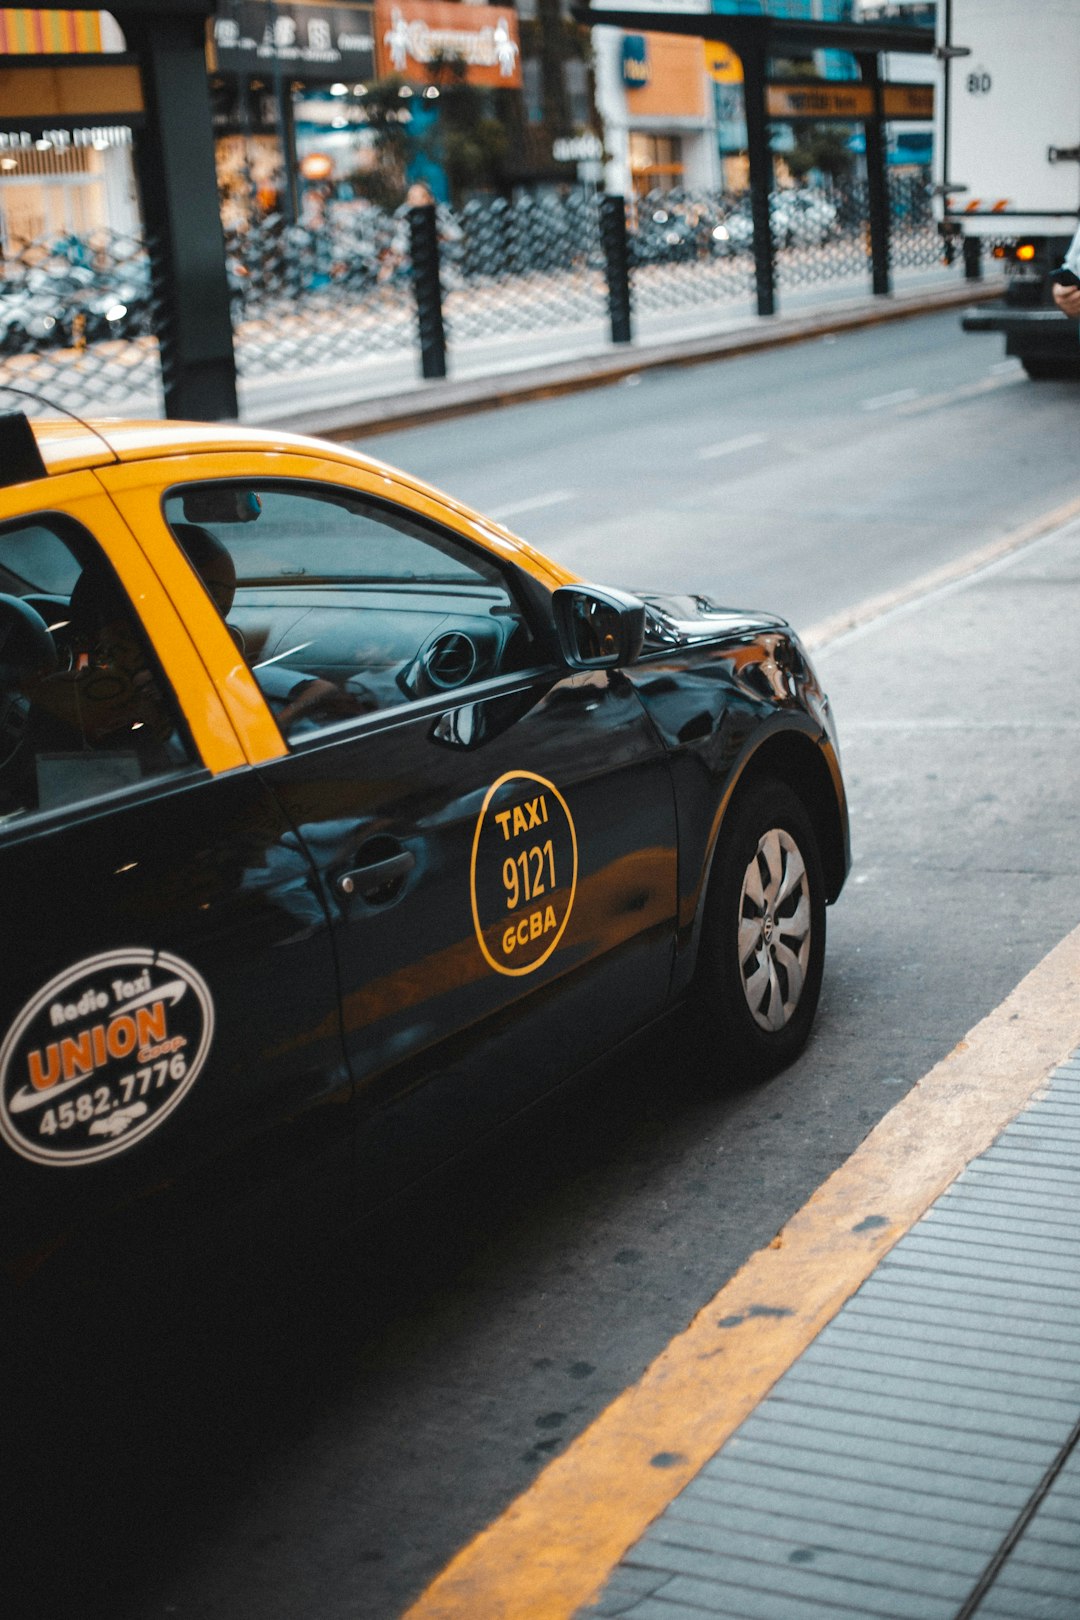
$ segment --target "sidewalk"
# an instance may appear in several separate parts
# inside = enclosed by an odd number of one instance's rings
[[[833,1614],[932,1620],[1075,1620],[1080,1608],[1080,1053],[1074,1051],[1032,1102],[964,1172],[888,1255],[726,1444],[620,1562],[599,1599],[578,1613],[641,1620],[694,1620],[704,1614],[751,1620],[818,1620]]]
[[[886,298],[853,293],[850,284],[825,285],[782,294],[782,312],[769,318],[734,310],[730,304],[642,314],[635,322],[635,342],[613,346],[602,327],[574,327],[451,347],[448,377],[430,382],[417,376],[417,358],[411,350],[394,356],[368,356],[355,363],[284,378],[264,377],[240,383],[241,421],[344,441],[494,407],[612,383],[641,370],[717,360],[847,330],[938,311],[961,310],[971,304],[1001,296],[1005,283],[999,276],[973,283],[960,280],[955,271],[898,272],[895,291]]]

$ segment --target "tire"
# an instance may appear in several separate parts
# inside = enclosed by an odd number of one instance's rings
[[[817,836],[803,802],[779,780],[761,779],[735,799],[722,828],[707,899],[697,977],[698,1008],[718,1069],[726,1079],[752,1083],[773,1075],[793,1061],[807,1041],[815,1015],[823,972],[826,934],[824,877]]]

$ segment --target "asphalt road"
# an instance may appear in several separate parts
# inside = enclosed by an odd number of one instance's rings
[[[1074,487],[1073,417],[1068,390],[1031,388],[1017,361],[1005,359],[1000,337],[962,334],[957,313],[873,327],[731,361],[638,375],[610,388],[376,437],[365,448],[478,506],[588,578],[628,587],[704,591],[720,601],[767,607],[787,614],[799,628],[900,584],[1051,507]]]
[[[643,1040],[399,1208],[376,1230],[320,1245],[287,1241],[290,1211],[117,1305],[111,1319],[70,1323],[72,1380],[83,1422],[33,1414],[63,1470],[39,1520],[65,1534],[32,1557],[40,1613],[54,1613],[57,1587],[78,1594],[72,1612],[123,1619],[389,1620],[611,1400],[854,1148],[878,1118],[1077,922],[1074,656],[1080,545],[1066,539],[1025,552],[1011,564],[825,647],[818,661],[837,706],[852,806],[856,870],[830,921],[829,963],[816,1036],[799,1064],[760,1090],[717,1096],[699,1075],[691,1032],[668,1028]],[[489,510],[594,579],[690,590],[781,609],[803,627],[909,581],[1078,497],[1074,450],[1080,391],[1066,384],[1028,385],[994,340],[962,336],[955,316],[906,323],[378,439],[371,448]]]

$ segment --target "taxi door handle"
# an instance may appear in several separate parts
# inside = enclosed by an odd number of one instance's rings
[[[357,893],[371,904],[383,904],[396,897],[405,878],[415,865],[415,855],[407,849],[401,847],[396,853],[374,858],[338,876],[336,886],[341,896],[350,897]]]

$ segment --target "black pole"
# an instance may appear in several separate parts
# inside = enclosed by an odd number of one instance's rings
[[[224,240],[219,207],[210,101],[205,58],[205,18],[148,7],[146,11],[124,12],[124,29],[130,48],[138,55],[147,114],[146,126],[136,134],[135,157],[154,288],[161,311],[159,335],[166,415],[173,418],[212,420],[237,417],[236,377]]]
[[[433,203],[409,209],[409,222],[413,288],[416,305],[418,331],[421,353],[422,375],[426,378],[443,378],[447,374],[445,333],[443,320],[439,246],[436,208]]]
[[[765,317],[775,313],[775,258],[771,222],[771,195],[773,187],[773,163],[765,101],[766,51],[756,39],[742,47],[742,57],[754,251],[757,313]]]
[[[962,240],[962,247],[965,279],[969,281],[977,281],[982,279],[982,238],[975,236],[965,236]]]
[[[859,53],[856,57],[863,82],[871,85],[874,106],[872,115],[864,121],[868,193],[868,204],[872,269],[872,290],[875,295],[888,295],[891,291],[891,268],[890,217],[884,125],[883,98],[877,53]]]
[[[630,343],[632,339],[632,311],[625,199],[620,195],[606,195],[600,198],[600,232],[604,255],[612,343]]]

